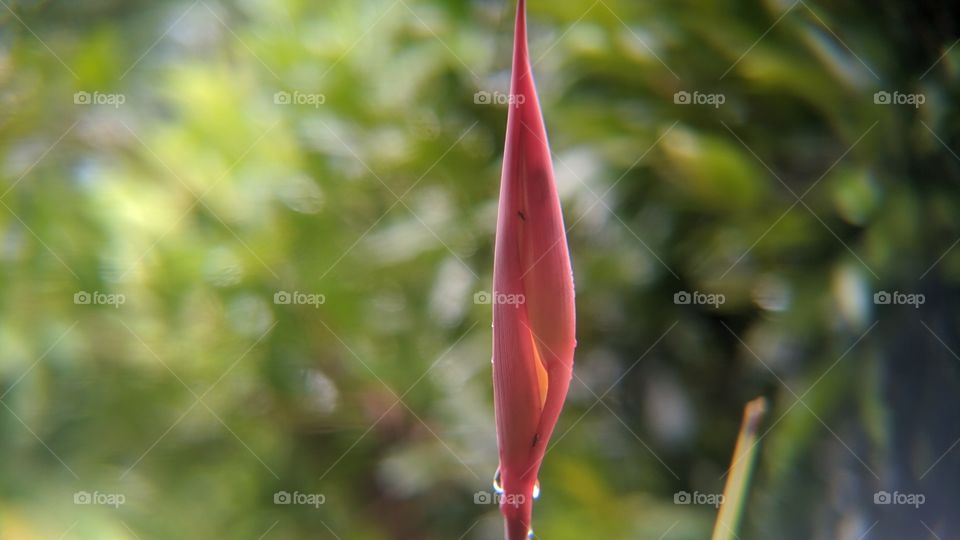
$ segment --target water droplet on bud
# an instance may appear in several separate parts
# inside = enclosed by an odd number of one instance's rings
[[[504,490],[502,486],[501,475],[500,470],[498,466],[493,481],[493,488],[497,494],[502,495],[504,494]]]

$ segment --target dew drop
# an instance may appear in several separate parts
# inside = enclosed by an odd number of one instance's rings
[[[527,540],[531,540],[535,538],[535,537],[534,533],[532,529],[529,529],[527,537],[529,539]]]
[[[498,467],[495,474],[493,481],[493,488],[496,493],[500,495],[504,495],[504,490],[502,486],[501,477],[501,473],[499,467]]]
[[[534,485],[532,493],[532,496],[535,500],[539,498],[541,491],[540,484],[539,480],[537,480]]]

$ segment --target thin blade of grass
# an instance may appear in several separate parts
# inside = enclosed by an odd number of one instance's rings
[[[759,426],[766,412],[767,406],[765,398],[759,397],[746,404],[741,426],[724,490],[723,499],[713,531],[712,540],[731,540],[738,539],[737,532],[752,474],[757,453],[757,435]]]

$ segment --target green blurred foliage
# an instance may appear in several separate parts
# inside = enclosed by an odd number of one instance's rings
[[[473,298],[489,286],[506,107],[475,102],[475,92],[507,92],[513,3],[428,0],[159,2],[5,0],[0,15],[0,538],[339,538],[362,539],[500,538],[496,506],[474,503],[488,491],[497,462],[490,382],[490,309]],[[960,48],[952,48],[952,11],[935,2],[907,12],[889,3],[586,1],[530,4],[531,48],[569,232],[578,293],[579,344],[575,381],[543,469],[535,520],[537,538],[705,539],[713,525],[714,507],[673,503],[677,492],[718,493],[733,448],[743,403],[761,393],[772,401],[742,538],[859,538],[878,520],[872,493],[902,485],[934,494],[924,523],[948,538],[956,489],[917,480],[958,434],[956,410],[958,325],[949,307],[960,277],[956,106]],[[923,307],[873,305],[877,290],[924,292]],[[924,94],[923,107],[877,105],[872,96],[878,91]],[[682,291],[724,295],[722,305],[677,305],[673,296]],[[676,92],[724,95],[721,106],[675,103]],[[323,505],[275,504],[280,492],[323,495]],[[923,535],[917,517],[872,533]],[[946,478],[960,468],[949,452],[937,466]],[[86,493],[96,502],[120,494],[123,505],[81,504]],[[921,353],[927,369],[909,362]]]

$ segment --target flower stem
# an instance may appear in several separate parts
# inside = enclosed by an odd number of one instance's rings
[[[505,518],[505,532],[506,540],[527,540],[530,528],[521,518]]]

